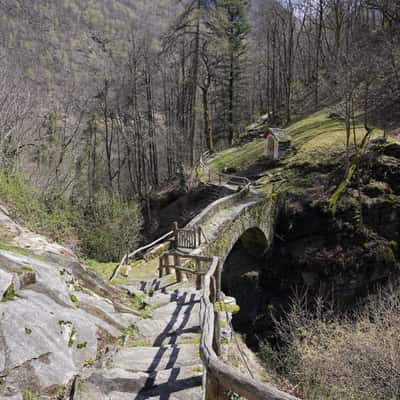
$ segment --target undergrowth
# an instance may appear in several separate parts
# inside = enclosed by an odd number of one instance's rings
[[[31,186],[23,174],[15,171],[11,172],[4,169],[0,174],[0,199],[7,207],[11,218],[22,224],[32,231],[46,236],[60,243],[68,245],[86,257],[96,259],[100,261],[118,261],[124,252],[135,246],[139,239],[139,234],[142,224],[141,211],[135,201],[126,201],[107,192],[99,192],[90,204],[86,201],[74,202],[55,190],[44,193]]]
[[[297,387],[302,398],[313,400],[344,400],[389,399],[399,398],[400,376],[400,308],[400,287],[390,285],[376,294],[370,296],[364,304],[350,313],[338,312],[332,305],[317,298],[311,308],[310,301],[304,297],[299,297],[294,300],[286,319],[277,323],[277,334],[283,344],[277,349],[272,347],[267,343],[261,346],[261,358],[272,368],[288,379]]]

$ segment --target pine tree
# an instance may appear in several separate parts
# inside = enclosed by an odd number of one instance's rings
[[[249,0],[217,0],[217,7],[220,11],[219,28],[222,32],[227,42],[224,66],[224,74],[226,77],[224,84],[228,102],[226,106],[227,110],[228,136],[229,143],[232,144],[234,138],[236,117],[235,113],[238,103],[238,85],[242,77],[243,62],[245,58],[247,49],[246,42],[247,36],[250,30],[249,13]]]

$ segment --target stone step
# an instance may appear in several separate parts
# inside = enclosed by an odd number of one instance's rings
[[[116,352],[107,362],[107,368],[120,369],[132,372],[151,372],[184,367],[200,364],[199,351],[198,345],[186,344],[181,344],[183,345],[158,347],[141,347],[123,348]]]
[[[143,340],[154,346],[159,346],[171,344],[176,344],[178,337],[184,334],[200,332],[200,304],[198,300],[198,294],[193,293],[186,297],[187,302],[183,303],[172,302],[158,308],[152,312],[152,318],[139,320],[135,324],[136,332],[138,340]]]
[[[182,287],[184,288],[178,288],[172,291],[167,294],[158,292],[152,296],[147,296],[144,301],[145,303],[150,305],[154,307],[158,307],[166,305],[166,304],[176,302],[174,303],[183,304],[198,301],[200,300],[200,292],[193,289]]]
[[[135,372],[117,368],[113,368],[105,370],[95,370],[86,374],[87,377],[81,380],[79,393],[73,400],[136,400],[153,399],[200,400],[202,392],[201,388],[202,380],[202,368],[200,364],[195,364],[188,366],[149,373],[143,372]]]

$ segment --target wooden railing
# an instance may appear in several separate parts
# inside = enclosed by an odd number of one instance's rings
[[[174,236],[175,248],[188,249],[195,249],[201,245],[203,241],[208,242],[208,240],[201,226],[188,227],[182,229],[178,227],[178,223],[176,221],[174,224]]]
[[[122,266],[128,264],[128,262],[136,256],[140,254],[145,254],[150,252],[154,252],[157,246],[164,246],[167,240],[171,239],[174,234],[174,229],[154,241],[141,247],[130,253],[124,255],[120,262],[114,269],[109,279],[110,282],[115,279],[119,272]],[[156,252],[154,258],[158,256]],[[165,245],[164,249],[165,251]]]
[[[246,187],[250,188],[252,182],[248,178],[231,174],[226,173],[219,171],[212,171],[208,165],[208,161],[211,155],[208,150],[201,155],[199,163],[202,174],[208,183],[214,182],[220,185],[223,183],[240,186],[243,188]]]
[[[295,397],[279,390],[273,386],[256,380],[249,376],[245,375],[221,361],[219,357],[221,353],[220,312],[214,305],[223,304],[221,292],[221,275],[222,269],[218,257],[207,257],[185,254],[175,250],[164,254],[160,258],[160,277],[175,272],[178,282],[183,282],[185,274],[193,274],[196,278],[196,288],[202,291],[200,302],[200,321],[201,329],[200,356],[204,366],[203,392],[205,400],[218,400],[227,399],[227,393],[232,392],[248,400],[300,400]]]

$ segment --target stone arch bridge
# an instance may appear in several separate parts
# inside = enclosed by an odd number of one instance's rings
[[[272,192],[268,194],[252,190],[248,181],[243,185],[242,177],[235,193],[219,200],[210,205],[183,228],[178,227],[155,242],[135,251],[121,261],[120,266],[138,254],[146,252],[146,260],[159,258],[160,278],[137,282],[138,286],[132,288],[134,296],[140,295],[143,302],[151,306],[153,315],[138,320],[134,327],[136,341],[133,348],[123,348],[108,357],[107,366],[90,372],[81,385],[78,400],[106,399],[115,400],[173,399],[178,400],[225,400],[229,393],[235,393],[249,400],[299,400],[256,378],[247,366],[248,373],[244,374],[223,361],[221,350],[224,338],[229,341],[232,336],[230,328],[230,312],[221,289],[222,270],[225,262],[236,243],[240,241],[247,250],[258,255],[265,253],[272,244],[275,224],[280,202],[279,197]],[[185,273],[196,277],[194,286],[191,280],[183,280]],[[113,277],[119,272],[117,267]],[[103,384],[105,378],[108,385]]]
[[[265,253],[270,247],[272,243],[274,234],[274,227],[279,207],[279,197],[273,194],[266,194],[262,192],[255,192],[248,189],[216,201],[208,207],[188,224],[185,229],[194,228],[200,226],[204,234],[204,238],[198,247],[190,253],[194,255],[213,256],[218,256],[222,267],[235,244],[240,240],[243,246],[252,254],[259,255]]]

